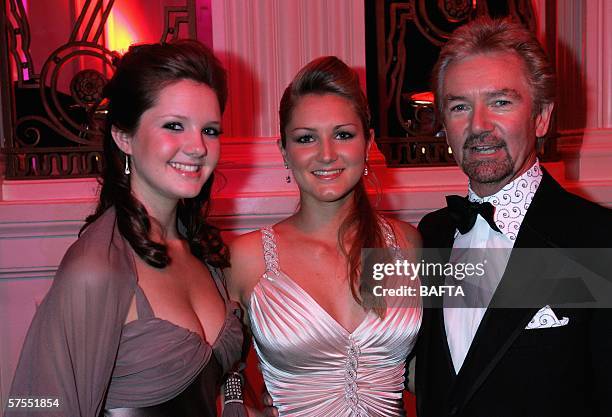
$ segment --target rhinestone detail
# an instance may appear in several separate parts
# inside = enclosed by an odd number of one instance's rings
[[[264,274],[265,278],[273,282],[275,278],[279,273],[279,262],[277,252],[277,245],[276,245],[274,233],[271,227],[266,227],[262,229],[261,228],[265,264],[266,270]]]
[[[345,398],[351,410],[351,415],[356,417],[365,416],[359,402],[357,378],[357,372],[359,364],[359,358],[361,354],[360,348],[351,335],[348,340],[349,344],[347,351],[347,356],[345,364]]]
[[[396,259],[403,259],[403,255],[401,249],[397,243],[395,235],[391,226],[385,218],[379,217],[379,223],[383,232],[384,237],[386,246],[391,250]]]
[[[242,382],[240,374],[233,371],[228,377],[224,385],[224,404],[235,403],[243,403],[242,386]]]

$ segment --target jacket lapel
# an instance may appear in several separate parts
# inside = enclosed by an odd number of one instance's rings
[[[417,347],[417,367],[419,374],[417,381],[417,408],[421,409],[424,398],[428,395],[426,391],[419,392],[422,387],[428,387],[430,376],[435,381],[441,375],[431,376],[431,372],[441,372],[446,374],[445,368],[454,379],[455,373],[446,338],[442,306],[443,298],[439,297],[432,298],[428,297],[423,302],[424,309],[421,330],[418,337]],[[447,207],[429,214],[430,218],[420,223],[419,228],[423,238],[423,256],[426,261],[446,263],[450,257],[450,253],[454,240],[455,228],[449,217]],[[437,284],[443,284],[443,277],[430,277],[428,281],[422,281],[420,285]],[[445,359],[440,363],[440,352]]]
[[[464,407],[477,390],[486,380],[488,376],[529,322],[540,308],[489,308],[486,312],[476,334],[451,392],[451,403],[458,404],[460,409]],[[539,228],[541,216],[546,214],[552,203],[550,193],[555,193],[555,188],[559,187],[545,171],[542,181],[522,224],[514,248],[542,248],[551,246],[546,231]],[[529,293],[529,288],[537,283],[538,273],[543,266],[534,259],[530,260],[530,265],[525,265],[526,259],[518,260],[514,251],[509,260],[507,268],[491,302],[493,306],[502,294]]]

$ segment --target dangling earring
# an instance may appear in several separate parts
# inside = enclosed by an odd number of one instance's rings
[[[288,171],[286,178],[285,179],[286,183],[291,183],[291,177]],[[289,169],[288,163],[285,161],[284,160],[284,165],[287,170]]]
[[[363,173],[364,176],[368,176],[369,173],[368,169],[367,160],[366,158],[365,165]]]
[[[129,164],[129,155],[126,154],[125,157],[125,166],[124,171],[125,175],[130,175],[131,173],[130,167]]]

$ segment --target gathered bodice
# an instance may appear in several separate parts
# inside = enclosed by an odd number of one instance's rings
[[[253,290],[249,305],[249,313],[255,348],[258,354],[265,383],[281,416],[404,416],[402,400],[406,359],[414,345],[420,325],[422,313],[420,299],[414,297],[411,301],[387,299],[386,315],[382,319],[371,309],[353,332],[349,332],[330,315],[301,287],[281,270],[273,228],[269,227],[261,230],[265,257],[266,271]],[[391,228],[384,228],[388,248],[397,248]]]
[[[127,323],[123,329],[115,366],[108,391],[106,409],[146,407],[166,402],[176,397],[194,383],[200,386],[198,405],[204,415],[216,415],[216,399],[222,376],[240,359],[242,344],[242,328],[238,314],[238,305],[226,299],[226,314],[224,323],[215,340],[208,343],[198,334],[168,321],[156,317],[142,289],[136,285],[135,294],[138,319]],[[220,292],[224,295],[224,289],[215,277]],[[111,415],[113,410],[108,410],[106,414]]]
[[[220,294],[226,301],[225,321],[214,342],[208,343],[196,333],[155,316],[139,284],[133,250],[118,228],[116,211],[112,206],[89,225],[64,256],[47,294],[37,310],[25,340],[9,396],[17,398],[45,397],[60,399],[59,409],[45,409],[44,416],[174,417],[212,417],[217,415],[216,398],[224,373],[240,359],[243,343],[242,324],[238,316],[238,306],[228,300],[220,270],[207,266]],[[126,324],[132,301],[136,301],[138,319]],[[17,411],[22,416],[41,414],[35,409]],[[211,279],[202,273],[201,280]]]

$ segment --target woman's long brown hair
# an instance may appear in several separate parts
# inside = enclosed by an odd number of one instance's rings
[[[132,195],[129,175],[124,173],[125,154],[117,147],[111,135],[111,127],[133,134],[138,127],[142,114],[154,105],[158,95],[165,86],[186,79],[205,84],[215,91],[222,112],[226,103],[227,87],[225,71],[209,49],[195,40],[182,40],[168,44],[149,44],[132,46],[118,62],[115,74],[103,90],[107,105],[106,130],[103,143],[105,164],[102,176],[100,198],[95,212],[87,218],[81,232],[112,206],[116,211],[118,230],[139,256],[150,265],[159,268],[167,266],[171,262],[166,245],[152,240],[150,235],[152,219],[141,202]],[[215,267],[229,267],[229,254],[218,229],[206,221],[209,208],[211,190],[214,179],[212,174],[196,197],[182,200],[177,207],[177,226],[187,241],[193,255]]]

